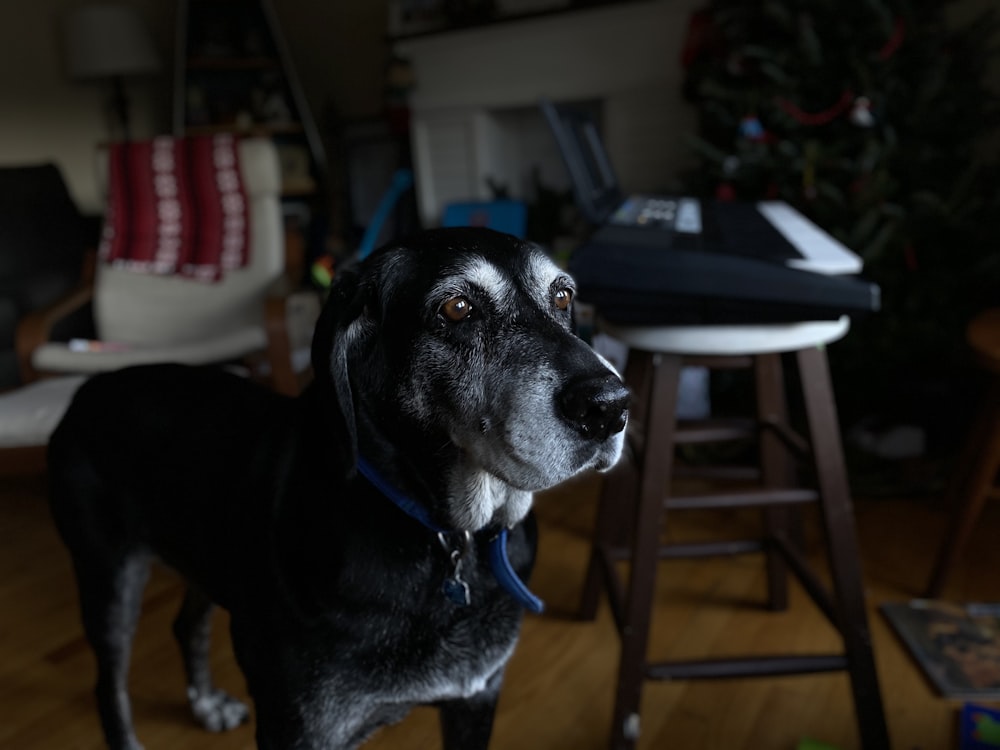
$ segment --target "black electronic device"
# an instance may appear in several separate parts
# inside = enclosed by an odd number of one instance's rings
[[[693,197],[649,194],[627,195],[622,191],[590,108],[559,105],[544,99],[539,103],[567,166],[578,208],[594,230],[585,243],[572,254],[569,267],[580,285],[581,299],[597,306],[602,316],[613,322],[656,325],[675,324],[780,322],[829,319],[871,313],[880,309],[880,287],[856,275],[862,270],[861,258],[782,201],[744,202],[703,201]]]

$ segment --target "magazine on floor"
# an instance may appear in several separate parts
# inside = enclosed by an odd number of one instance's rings
[[[963,700],[1000,700],[1000,603],[957,603],[938,600],[915,599],[905,602],[891,602],[880,605],[882,612],[935,688],[945,697]]]

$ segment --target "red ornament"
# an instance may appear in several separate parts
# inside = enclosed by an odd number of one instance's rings
[[[737,196],[734,187],[729,182],[721,182],[717,187],[715,193],[716,199],[723,202],[731,202],[736,200]]]

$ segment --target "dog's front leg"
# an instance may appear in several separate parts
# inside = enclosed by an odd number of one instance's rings
[[[444,750],[487,750],[491,735],[504,672],[500,670],[491,677],[484,690],[467,698],[453,700],[440,703],[439,708]]]

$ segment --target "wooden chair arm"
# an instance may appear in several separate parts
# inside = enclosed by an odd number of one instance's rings
[[[86,280],[50,305],[28,313],[18,323],[15,334],[15,349],[20,375],[24,383],[38,379],[41,375],[32,365],[32,353],[41,345],[51,340],[52,330],[56,324],[91,301],[93,297],[93,278]]]
[[[267,336],[266,358],[269,365],[271,384],[275,391],[286,395],[295,396],[300,392],[300,383],[293,367],[291,344],[287,324],[286,308],[288,296],[279,294],[268,294],[265,300],[265,329]]]

